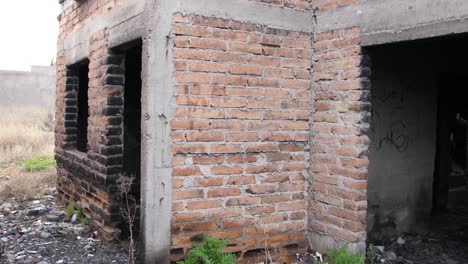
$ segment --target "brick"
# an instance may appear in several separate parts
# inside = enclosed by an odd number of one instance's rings
[[[252,194],[263,194],[272,193],[276,192],[277,188],[277,186],[275,185],[253,185],[255,186],[251,186],[245,190],[247,191],[245,192]]]
[[[189,190],[187,191],[177,191],[173,192],[173,200],[181,200],[199,198],[203,198],[204,196],[203,190]]]
[[[226,160],[229,163],[236,164],[249,163],[253,163],[257,161],[257,157],[254,155],[230,155],[232,156],[228,156]]]
[[[203,201],[193,201],[187,202],[187,209],[190,210],[204,209],[211,208],[221,207],[223,203],[223,201],[217,200],[205,200]]]
[[[198,156],[192,158],[192,162],[195,164],[201,164],[205,165],[216,164],[220,164],[224,162],[225,158],[222,156]]]
[[[227,179],[227,184],[230,185],[244,185],[251,184],[255,183],[255,177],[251,176],[232,176]]]
[[[202,145],[176,145],[171,148],[172,153],[177,154],[202,153],[207,153],[206,146]]]
[[[226,93],[226,88],[224,87],[204,85],[194,85],[194,86],[190,88],[190,94],[199,95],[225,95]]]
[[[188,113],[188,116],[194,118],[202,118],[215,119],[219,119],[224,118],[224,111],[220,109],[207,109],[198,108],[194,109],[190,109]]]
[[[242,133],[230,133],[226,135],[226,141],[231,142],[255,142],[259,140],[260,138],[260,137],[259,133],[251,132],[244,132]]]
[[[172,176],[186,176],[195,175],[199,175],[201,172],[199,167],[184,167],[182,168],[174,168],[172,174]]]
[[[226,71],[226,68],[224,64],[220,63],[200,62],[194,62],[190,64],[189,69],[190,71],[197,72],[210,72],[221,73]]]
[[[226,42],[218,40],[202,38],[189,38],[188,41],[188,46],[193,48],[197,48],[215,50],[227,50],[227,46]]]
[[[240,153],[244,152],[244,149],[243,145],[235,144],[227,144],[225,145],[211,145],[210,150],[211,153]]]
[[[238,108],[245,107],[247,104],[247,100],[242,98],[213,98],[211,101],[211,106],[215,107],[228,108]]]
[[[236,198],[230,199],[226,202],[226,206],[237,206],[254,205],[258,205],[260,202],[260,198],[256,197],[242,197],[240,198]]]
[[[243,170],[242,167],[237,167],[239,166],[234,167],[224,166],[215,166],[217,167],[212,167],[210,170],[212,174],[217,175],[227,175],[238,174],[242,173]]]
[[[241,52],[248,53],[257,54],[261,54],[262,52],[262,47],[260,44],[248,43],[243,43],[231,42],[229,46],[229,51]]]
[[[220,188],[218,189],[213,189],[208,191],[208,197],[223,197],[236,196],[240,195],[241,192],[239,188]],[[229,200],[227,204],[228,206],[229,204]]]
[[[174,75],[174,79],[179,82],[184,83],[193,83],[206,84],[210,82],[210,78],[209,76],[205,74],[195,73],[177,73]]]
[[[262,67],[243,65],[233,65],[228,68],[228,72],[232,74],[239,75],[255,75],[259,76],[262,75],[263,71]]]
[[[210,142],[223,141],[224,139],[224,135],[221,133],[206,132],[190,131],[191,132],[187,132],[186,139],[187,137],[187,141],[192,142],[194,141],[199,142]]]
[[[193,184],[193,186],[202,187],[220,186],[223,185],[223,179],[221,178],[215,178],[209,177],[211,178],[204,178],[196,179],[192,180]]]

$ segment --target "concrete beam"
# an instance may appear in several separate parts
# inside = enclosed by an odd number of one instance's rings
[[[109,36],[108,41],[110,47],[115,47],[129,42],[133,40],[141,38],[145,33],[145,29],[144,14],[139,14],[133,17],[128,20],[109,29]]]
[[[432,37],[455,33],[468,32],[468,2],[465,0],[364,0],[358,3],[333,10],[317,13],[317,25],[316,32],[324,32],[332,30],[360,26],[363,37],[363,44],[364,46],[388,43],[407,40]]]
[[[74,32],[70,34],[63,40],[58,42],[58,50],[64,50],[66,63],[68,66],[89,57],[89,38],[95,33],[105,28],[109,29],[110,34],[109,38],[113,45],[125,43],[121,41],[136,39],[142,36],[137,34],[143,34],[143,24],[143,20],[139,18],[143,13],[145,9],[145,0],[133,0],[124,5],[114,7],[111,11],[88,22]]]
[[[312,12],[300,11],[291,9],[281,8],[249,1],[241,0],[231,0],[227,1],[211,0],[199,0],[195,1],[191,0],[180,0],[180,11],[185,13],[213,17],[237,20],[238,21],[264,25],[275,28],[297,31],[310,32],[314,32],[314,17]]]

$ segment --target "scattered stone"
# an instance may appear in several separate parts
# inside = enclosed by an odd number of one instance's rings
[[[77,214],[73,214],[72,218],[71,219],[71,223],[76,223],[78,219],[78,215]]]
[[[28,211],[28,215],[33,216],[37,216],[42,214],[46,212],[47,211],[45,207],[46,206],[41,206],[33,208]]]
[[[50,214],[49,214],[48,214],[44,217],[48,220],[46,221],[57,222],[61,219],[56,215]]]
[[[374,246],[375,250],[376,248],[378,252],[382,254],[383,252],[384,254],[385,248],[384,246]]]
[[[11,211],[11,207],[4,207],[2,210],[2,211],[4,215],[8,215]]]
[[[383,254],[384,259],[387,260],[392,261],[397,260],[397,256],[395,252],[391,251],[385,251]]]
[[[47,238],[51,237],[51,234],[47,232],[41,232],[40,236],[43,238]]]
[[[405,239],[404,239],[400,237],[398,237],[397,242],[397,244],[402,245],[404,245],[406,243]]]
[[[11,264],[15,263],[22,264],[42,264],[65,263],[72,264],[85,263],[90,264],[113,263],[127,263],[126,244],[103,244],[92,238],[96,235],[88,227],[80,224],[71,224],[68,220],[62,206],[57,206],[55,195],[40,197],[35,201],[19,200],[12,198],[0,203],[0,264]],[[6,207],[8,214],[4,215]],[[79,233],[80,239],[76,237]]]

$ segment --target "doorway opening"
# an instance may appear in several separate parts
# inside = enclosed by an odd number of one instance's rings
[[[131,203],[134,203],[136,214],[133,223],[133,239],[137,242],[140,229],[140,213],[141,193],[140,189],[141,175],[140,169],[141,161],[141,100],[142,82],[141,78],[142,64],[142,41],[136,41],[119,47],[119,51],[125,55],[125,78],[123,95],[124,99],[123,120],[123,150],[122,173],[127,177],[133,178],[133,183],[129,195],[132,199]],[[121,227],[123,238],[128,238],[130,232],[127,221],[126,226]]]
[[[444,73],[440,78],[438,84],[438,105],[437,128],[437,149],[435,161],[433,201],[433,215],[442,214],[448,210],[463,206],[467,189],[467,181],[468,177],[467,168],[467,159],[468,103],[468,90],[465,85],[463,76],[455,73]]]
[[[385,246],[386,250],[395,252],[397,256],[409,261],[421,263],[446,263],[447,259],[462,263],[468,262],[468,180],[467,175],[468,89],[465,79],[467,68],[465,64],[468,54],[465,48],[468,43],[468,35],[453,36],[390,44],[366,48],[372,60],[371,95],[372,115],[370,125],[370,147],[369,158],[367,231],[369,244]]]

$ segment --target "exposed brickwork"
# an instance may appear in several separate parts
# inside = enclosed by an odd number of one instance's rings
[[[306,221],[306,180],[309,168],[309,140],[311,44],[310,34],[288,31],[214,18],[175,15],[173,28],[174,40],[174,79],[178,82],[176,100],[175,119],[171,122],[173,146],[173,208],[172,241],[174,259],[186,252],[202,233],[209,233],[217,237],[228,237],[232,243],[228,250],[238,253],[244,262],[259,253],[258,249],[264,248],[266,238],[274,256],[293,254],[296,246],[304,244]]]
[[[60,15],[59,20],[60,28],[59,35],[59,39],[63,39],[66,35],[76,30],[84,25],[88,20],[104,14],[108,12],[115,6],[127,1],[129,0],[87,0],[85,1],[73,1],[74,3],[67,7]]]
[[[369,78],[370,71],[367,64],[367,58],[362,52],[360,45],[360,32],[358,28],[352,28],[324,33],[315,35],[313,60],[314,68],[314,107],[312,117],[312,148],[311,152],[312,168],[311,201],[309,213],[309,227],[311,231],[325,234],[343,241],[352,242],[364,242],[366,234],[367,182],[368,152],[369,140],[367,134],[370,105],[368,101],[369,93]]]
[[[248,0],[250,1],[262,3],[270,5],[283,7],[301,10],[312,10],[312,4],[313,0]]]
[[[123,57],[111,53],[107,45],[107,36],[104,30],[90,37],[89,76],[89,87],[88,91],[89,103],[88,136],[88,149],[87,153],[76,151],[76,137],[78,76],[73,67],[65,67],[63,52],[59,52],[57,62],[56,158],[58,163],[58,188],[61,199],[66,203],[74,203],[82,207],[85,213],[91,220],[92,224],[98,226],[103,237],[111,240],[119,231],[115,229],[119,221],[119,199],[115,194],[114,175],[121,172],[122,156],[122,140],[121,131],[123,103],[123,75],[124,71],[121,67]]]

